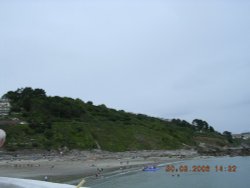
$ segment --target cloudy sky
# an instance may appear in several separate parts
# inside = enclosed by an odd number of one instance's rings
[[[244,0],[102,0],[0,0],[0,96],[8,91],[27,86],[46,89],[48,95],[68,96],[86,101],[93,101],[95,105],[105,104],[109,107],[136,113],[144,113],[150,115],[169,119],[174,118],[181,118],[190,122],[196,118],[205,120],[217,130],[221,131],[227,130],[236,133],[250,130],[250,1]]]

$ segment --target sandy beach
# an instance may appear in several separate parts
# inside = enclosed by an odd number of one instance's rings
[[[128,171],[131,169],[141,169],[145,166],[151,164],[159,164],[181,160],[194,157],[198,155],[196,151],[192,150],[159,151],[140,151],[118,152],[111,152],[95,150],[93,151],[74,151],[65,152],[61,151],[46,152],[38,151],[0,152],[0,176],[6,177],[24,178],[38,180],[44,180],[46,176],[50,182],[65,182],[82,178],[93,178],[91,179],[99,178],[112,171]]]

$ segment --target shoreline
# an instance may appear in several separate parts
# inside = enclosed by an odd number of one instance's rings
[[[75,150],[64,152],[58,152],[54,151],[50,152],[32,151],[9,152],[0,152],[0,176],[5,177],[9,177],[29,179],[40,180],[45,180],[46,175],[49,182],[66,183],[72,182],[75,180],[84,178],[88,181],[92,181],[106,176],[112,173],[126,173],[132,170],[138,170],[148,165],[157,165],[169,162],[174,162],[199,156],[197,152],[193,150],[176,150],[172,151],[168,150],[148,150],[138,151],[116,152],[110,152],[97,150],[89,151],[79,151]],[[74,181],[76,185],[78,182]]]

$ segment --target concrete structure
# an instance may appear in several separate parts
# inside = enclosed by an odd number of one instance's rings
[[[241,139],[242,137],[242,135],[240,134],[232,134],[232,137],[235,139]]]
[[[245,140],[250,138],[250,132],[245,132],[247,133],[235,134],[231,135],[234,137],[232,138],[238,138],[245,139]]]
[[[5,141],[6,135],[5,131],[1,129],[0,130],[0,147],[2,147]]]
[[[8,99],[0,99],[0,116],[5,116],[9,114],[11,106]]]
[[[82,180],[77,186],[73,185],[64,184],[47,182],[45,181],[32,180],[28,179],[11,178],[7,177],[0,177],[0,187],[3,188],[40,188],[76,188],[88,188],[86,187],[82,187],[83,183],[84,185],[85,180]]]
[[[245,139],[245,140],[250,138],[250,132],[246,132],[248,133],[242,133],[242,138]]]

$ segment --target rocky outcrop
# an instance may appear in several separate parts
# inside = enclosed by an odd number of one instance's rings
[[[201,147],[197,148],[197,150],[200,155],[218,156],[223,156],[227,155],[234,156],[250,156],[250,148],[246,148],[242,147],[236,148],[229,147],[229,148],[210,147]]]

